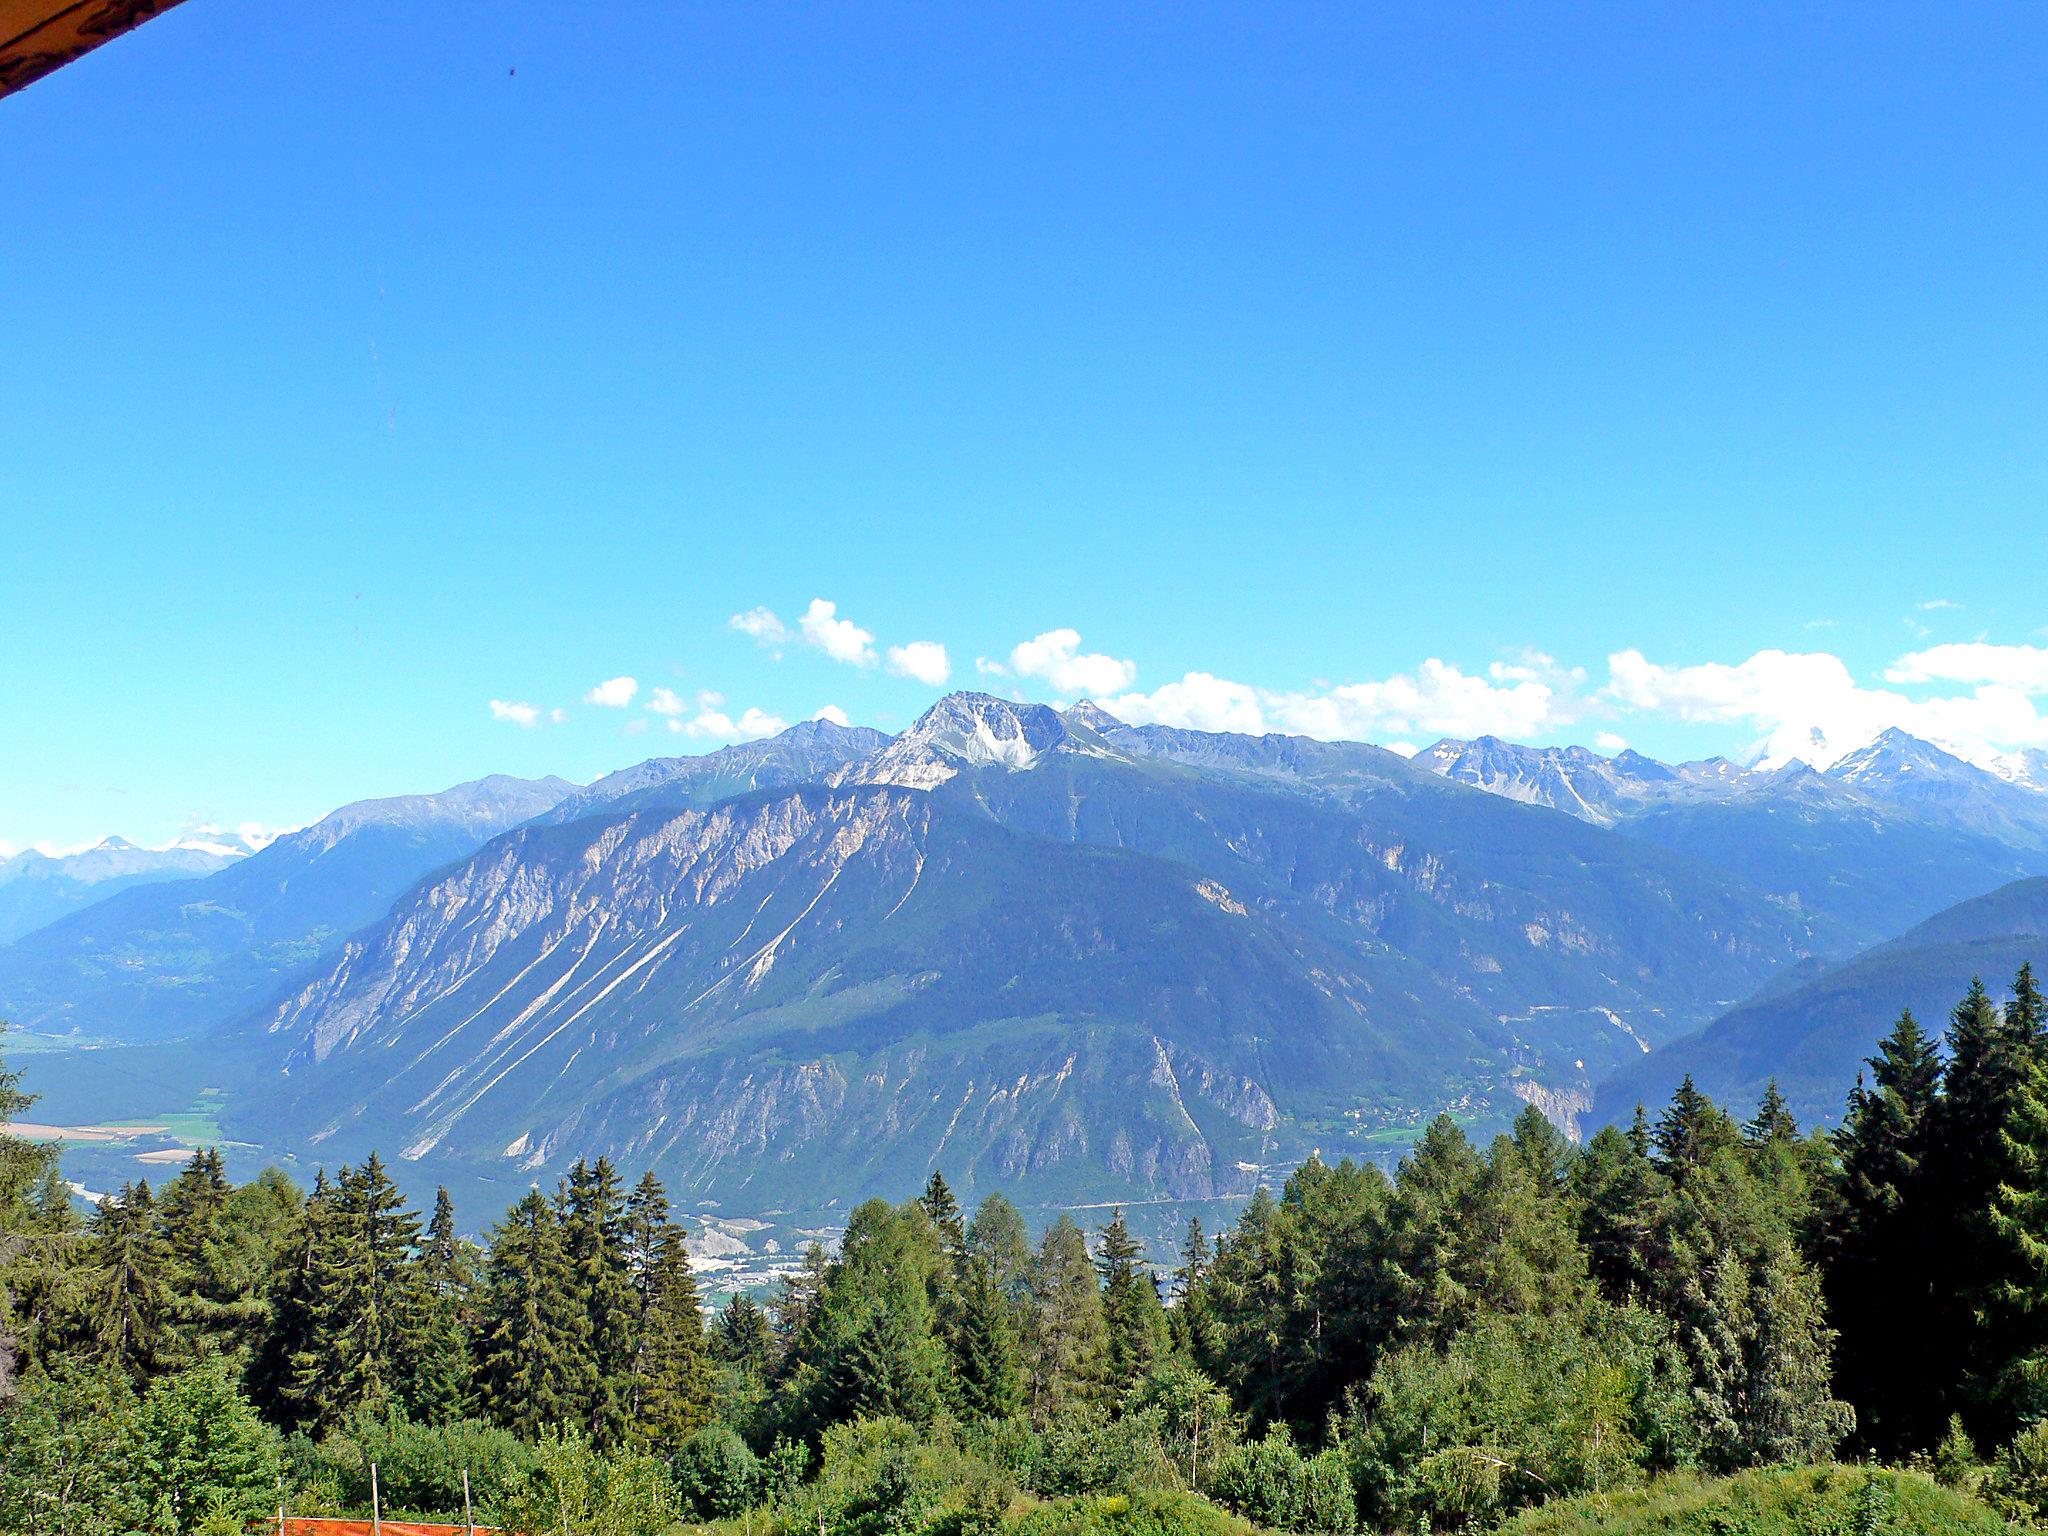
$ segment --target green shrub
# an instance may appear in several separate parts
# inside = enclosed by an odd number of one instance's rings
[[[1175,1490],[1147,1489],[1127,1495],[1062,1500],[1033,1510],[1009,1528],[1014,1536],[1254,1536],[1252,1526],[1194,1495]]]
[[[1813,1467],[1759,1469],[1721,1480],[1676,1473],[1641,1487],[1562,1500],[1523,1512],[1500,1527],[1496,1536],[2010,1536],[2014,1529],[1992,1510],[1920,1473],[1828,1465]]]
[[[2037,1423],[2024,1428],[1997,1456],[1984,1480],[1983,1494],[1990,1503],[2012,1518],[2039,1524],[2048,1519],[2048,1424]]]
[[[1237,1445],[1217,1460],[1208,1484],[1209,1495],[1258,1524],[1285,1531],[1349,1534],[1357,1525],[1357,1507],[1349,1467],[1341,1448],[1334,1446],[1312,1457],[1302,1457],[1285,1425],[1275,1425],[1261,1441]]]
[[[665,1536],[680,1517],[675,1492],[666,1469],[654,1456],[625,1447],[606,1456],[578,1431],[544,1431],[536,1447],[536,1464],[498,1511],[494,1523],[512,1530],[568,1536]]]
[[[293,1500],[294,1513],[314,1513],[313,1504],[323,1493],[336,1508],[366,1512],[370,1506],[370,1464],[375,1462],[383,1513],[437,1519],[459,1519],[463,1509],[463,1472],[469,1472],[472,1503],[477,1510],[499,1507],[539,1464],[535,1450],[507,1431],[476,1420],[437,1425],[413,1422],[399,1412],[384,1416],[361,1415],[315,1443],[297,1435],[285,1446],[289,1480],[304,1492]]]
[[[1172,1486],[1178,1479],[1161,1445],[1157,1411],[1132,1412],[1117,1417],[1098,1407],[1077,1405],[1056,1413],[1041,1433],[1026,1474],[1031,1489],[1047,1497],[1127,1493],[1140,1488]]]
[[[187,1536],[204,1521],[256,1519],[272,1511],[281,1467],[279,1436],[259,1420],[230,1377],[225,1362],[214,1360],[178,1375],[159,1379],[149,1390],[134,1418],[133,1477],[150,1529],[166,1536]]]
[[[51,1374],[35,1371],[22,1381],[0,1415],[0,1531],[26,1531],[44,1527],[53,1508],[65,1511],[70,1536],[112,1536],[141,1524],[144,1508],[134,1478],[136,1401],[122,1375],[62,1365]]]
[[[701,1521],[734,1517],[750,1508],[762,1494],[763,1481],[760,1461],[740,1437],[723,1423],[714,1423],[699,1430],[677,1450],[670,1463],[670,1472],[681,1507],[690,1518]]]

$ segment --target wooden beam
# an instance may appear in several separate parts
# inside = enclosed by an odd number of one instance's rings
[[[180,0],[0,0],[0,97],[4,97],[167,10]]]

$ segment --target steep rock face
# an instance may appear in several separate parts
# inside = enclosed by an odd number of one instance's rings
[[[1827,770],[1826,777],[1881,800],[1915,808],[1931,820],[1994,839],[2009,847],[2032,850],[2048,847],[2048,794],[1989,772],[1899,730],[1891,728],[1865,747],[1846,755]]]
[[[469,854],[490,837],[552,807],[572,787],[558,778],[531,782],[495,775],[440,793],[355,803],[208,876],[130,888],[0,948],[0,1016],[29,1029],[135,1040],[167,1039],[222,1024],[273,995],[281,984],[316,967],[348,933],[380,917],[403,891],[428,872]]]
[[[816,720],[798,724],[770,738],[729,746],[699,755],[656,758],[602,777],[565,797],[538,820],[566,822],[596,813],[628,811],[653,806],[702,806],[756,790],[823,781],[844,764],[879,751],[892,739],[880,731]]]
[[[416,1159],[529,1175],[595,1149],[655,1165],[700,1193],[782,1201],[897,1187],[943,1160],[949,1174],[1066,1199],[1241,1193],[1260,1165],[1321,1147],[1334,1155],[1449,1105],[1502,1118],[1523,1100],[1573,1113],[1597,1073],[1697,1023],[1812,945],[1802,920],[1687,859],[1447,782],[1375,748],[1139,730],[972,694],[943,701],[900,738],[813,784],[690,806],[604,811],[514,830],[415,890],[272,1013],[250,1049],[283,1059],[284,1085],[263,1090],[258,1138],[311,1133],[322,1156],[379,1140]]]
[[[661,1167],[686,1187],[775,1200],[890,1186],[943,1154],[962,1179],[1084,1191],[1106,1188],[1202,1195],[1238,1188],[1284,1118],[1367,1104],[1391,1081],[1450,1097],[1463,1090],[1485,1016],[1452,996],[1430,1000],[1465,1042],[1428,1065],[1345,954],[1245,909],[1184,871],[1124,852],[1035,843],[902,786],[851,786],[747,796],[703,811],[655,812],[517,831],[425,887],[278,1010],[266,1028],[284,1048],[286,1083],[266,1095],[272,1126],[311,1125],[317,1146],[401,1133],[406,1156],[539,1168],[592,1149]],[[1284,1059],[1266,1059],[1261,1042],[1285,1038]]]

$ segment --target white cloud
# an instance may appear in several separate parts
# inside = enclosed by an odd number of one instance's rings
[[[618,676],[597,684],[584,695],[584,702],[601,707],[623,709],[630,705],[639,688],[637,680],[630,676]]]
[[[789,643],[795,636],[773,611],[764,606],[758,606],[743,613],[732,616],[728,622],[731,629],[747,635],[764,645],[777,645]]]
[[[1952,611],[1959,610],[1963,605],[1945,598],[1937,598],[1931,600],[1923,601],[1916,604],[1917,609],[1924,612],[1941,611]]]
[[[1017,676],[1041,678],[1059,693],[1100,698],[1129,687],[1136,680],[1136,664],[1100,653],[1080,654],[1081,635],[1070,627],[1046,632],[1013,648],[1008,665]]]
[[[1411,758],[1417,755],[1421,749],[1418,744],[1407,741],[1392,741],[1384,744],[1385,749],[1403,757]]]
[[[914,641],[902,646],[892,646],[887,651],[888,670],[896,675],[912,679],[931,687],[943,687],[952,673],[945,646],[935,641]]]
[[[836,603],[821,598],[813,600],[799,621],[799,631],[804,642],[821,651],[835,661],[865,667],[875,666],[878,658],[873,646],[874,635],[849,620],[837,617]]]
[[[1272,729],[1328,740],[1370,740],[1384,737],[1497,735],[1518,738],[1541,735],[1582,715],[1586,703],[1578,694],[1584,673],[1563,667],[1540,652],[1525,652],[1514,661],[1495,663],[1486,677],[1467,674],[1435,657],[1412,672],[1385,679],[1287,692],[1268,690],[1198,672],[1150,691],[1105,697],[1105,706],[1129,723],[1258,734]]]
[[[735,720],[723,711],[706,708],[681,728],[688,734],[696,738],[728,742],[749,741],[776,734],[787,728],[787,722],[758,708],[750,707]],[[672,729],[681,723],[671,721]]]
[[[850,720],[846,710],[835,704],[826,704],[816,711],[812,718],[816,720],[825,721],[841,727],[850,726]]]
[[[1384,680],[1341,685],[1321,693],[1292,693],[1272,696],[1268,713],[1285,730],[1325,739],[1368,739],[1384,733],[1467,737],[1485,735],[1525,738],[1542,734],[1579,714],[1578,706],[1567,690],[1576,687],[1576,674],[1564,672],[1540,653],[1532,653],[1515,664],[1495,663],[1488,678],[1472,675],[1433,657],[1410,674],[1396,674]]]
[[[1942,644],[1901,657],[1885,670],[1886,681],[1901,684],[1944,682],[1997,685],[2030,694],[2048,693],[2048,648],[2029,645],[2003,645],[1979,642]]]
[[[665,716],[674,717],[687,713],[688,706],[672,688],[657,685],[652,691],[646,706],[649,711]]]
[[[1258,690],[1203,672],[1189,672],[1181,681],[1168,683],[1148,693],[1133,692],[1103,699],[1104,707],[1120,719],[1131,725],[1155,724],[1184,729],[1260,734],[1267,728]]]
[[[526,702],[491,699],[488,706],[493,719],[514,724],[524,728],[532,728],[539,722],[541,711],[538,706]]]
[[[976,671],[982,675],[1006,678],[1011,675],[1009,668],[1001,662],[977,655],[975,662]]]
[[[1627,750],[1629,745],[1627,739],[1620,735],[1609,731],[1601,731],[1595,735],[1595,745],[1600,751],[1612,754]]]
[[[1761,651],[1741,663],[1668,667],[1649,662],[1640,651],[1626,650],[1610,657],[1610,680],[1604,695],[1621,709],[1662,714],[1689,721],[1744,724],[1761,735],[1755,746],[1761,766],[1774,767],[1798,759],[1823,769],[1894,726],[1981,765],[2011,747],[2048,743],[2048,723],[2028,696],[2030,689],[2000,679],[2038,682],[2027,647],[1943,647],[1901,658],[1887,670],[1887,679],[1900,682],[1945,681],[1981,682],[1972,693],[1917,699],[1892,690],[1860,686],[1845,663],[1834,654]]]

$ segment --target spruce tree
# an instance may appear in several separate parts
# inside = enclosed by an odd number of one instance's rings
[[[1120,1206],[1102,1232],[1095,1261],[1102,1281],[1102,1305],[1108,1341],[1107,1368],[1109,1386],[1119,1398],[1130,1391],[1170,1349],[1170,1331],[1155,1279],[1144,1261],[1143,1245],[1131,1234]]]
[[[477,1389],[481,1407],[493,1421],[529,1438],[544,1427],[583,1422],[591,1397],[588,1309],[578,1292],[553,1204],[537,1191],[529,1191],[492,1231],[478,1310]]]
[[[1608,1125],[1594,1134],[1572,1166],[1571,1180],[1579,1211],[1578,1231],[1593,1275],[1602,1292],[1611,1302],[1624,1303],[1647,1296],[1651,1288],[1656,1226],[1667,1191],[1665,1181],[1648,1154],[1648,1136],[1638,1108],[1635,1129],[1627,1133]]]
[[[417,1277],[420,1311],[416,1332],[418,1351],[409,1374],[405,1404],[411,1416],[429,1423],[451,1422],[467,1416],[473,1363],[470,1347],[477,1272],[476,1251],[457,1233],[453,1203],[445,1187],[440,1187],[419,1253]]]
[[[1005,1420],[1021,1410],[1025,1401],[1025,1382],[1017,1311],[994,1260],[985,1254],[969,1254],[963,1263],[956,1302],[948,1319],[947,1343],[953,1367],[959,1409],[970,1418]]]
[[[748,1294],[742,1292],[733,1296],[721,1311],[712,1333],[711,1350],[718,1360],[756,1378],[764,1378],[769,1370],[773,1353],[773,1333],[766,1313]]]
[[[938,1233],[942,1248],[949,1258],[957,1260],[965,1252],[965,1236],[962,1212],[942,1172],[934,1169],[918,1202]]]
[[[306,1336],[292,1363],[292,1394],[317,1424],[332,1425],[359,1411],[379,1412],[408,1399],[413,1373],[421,1358],[426,1309],[415,1258],[421,1225],[375,1153],[357,1168],[343,1168],[308,1252]]]
[[[686,1233],[678,1223],[652,1219],[653,1206],[644,1182],[635,1199],[642,1201],[645,1226],[638,1245],[636,1284],[640,1310],[635,1329],[636,1348],[622,1405],[627,1439],[642,1447],[673,1450],[713,1418],[712,1377],[698,1294],[685,1243]]]
[[[99,1361],[121,1373],[132,1384],[141,1385],[162,1368],[168,1349],[167,1322],[168,1304],[152,1196],[146,1180],[125,1185],[119,1193],[100,1202],[90,1224],[92,1279],[87,1326],[91,1351]]]
[[[1931,1445],[1942,1429],[1943,1373],[1928,1325],[1938,1308],[1935,1217],[1925,1171],[1941,1078],[1938,1049],[1909,1012],[1904,1012],[1870,1059],[1870,1087],[1859,1080],[1836,1140],[1840,1158],[1834,1223],[1826,1241],[1828,1310],[1842,1341],[1836,1355],[1837,1389],[1856,1407],[1860,1443],[1891,1458]]]
[[[999,1192],[993,1192],[980,1203],[966,1233],[966,1251],[985,1260],[1013,1303],[1022,1304],[1029,1298],[1033,1256],[1026,1225],[1015,1205]]]
[[[587,1316],[583,1335],[587,1357],[577,1372],[589,1392],[582,1416],[586,1430],[600,1446],[616,1445],[624,1429],[623,1395],[635,1349],[634,1330],[640,1309],[635,1296],[625,1238],[626,1210],[616,1169],[602,1156],[593,1163],[580,1160],[571,1168],[561,1214],[562,1242],[570,1264],[574,1291]]]
[[[2048,1413],[2048,1047],[2042,1040],[2048,1016],[2029,964],[2021,966],[2004,1012],[2007,1035],[2019,1048],[2017,1073],[2000,1138],[2001,1181],[1991,1192],[1987,1215],[1991,1268],[1978,1304],[1978,1323],[1994,1368],[1980,1385],[1986,1427],[2008,1434]]]
[[[2014,1340],[2003,1333],[1999,1297],[2012,1278],[2014,1250],[1995,1217],[2000,1187],[2022,1188],[2011,1132],[2039,1047],[2026,1026],[2025,1010],[2001,1009],[1975,979],[1952,1015],[1948,1035],[1949,1057],[1927,1160],[1930,1204],[1937,1221],[1931,1240],[1943,1266],[1934,1320],[1937,1357],[1947,1363],[1945,1393],[1932,1412],[1960,1412],[1979,1443],[1996,1443],[2005,1437],[2008,1415],[1996,1402],[2014,1354]]]

